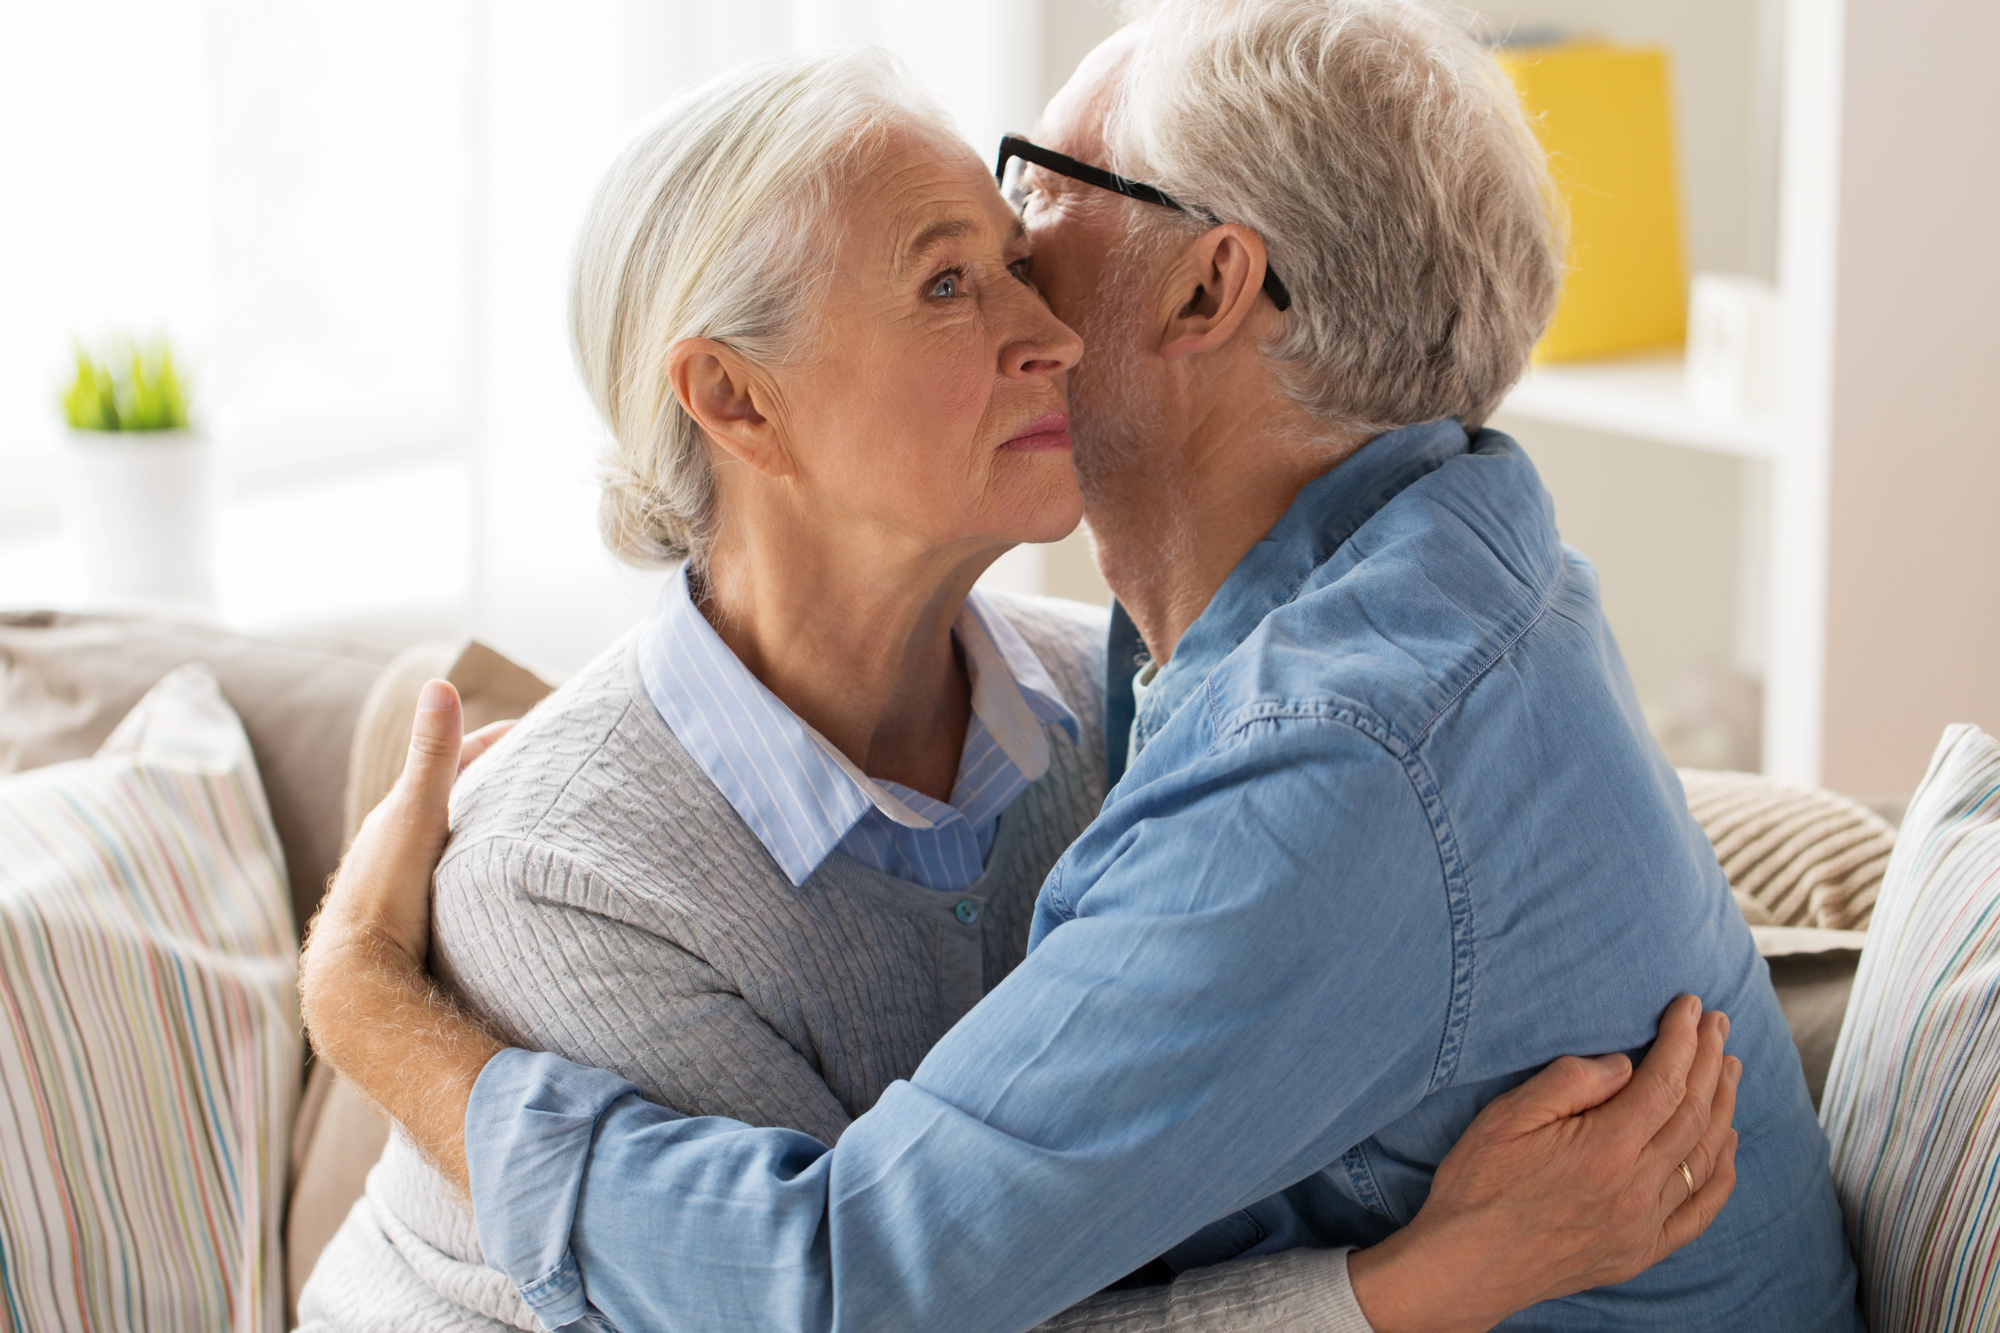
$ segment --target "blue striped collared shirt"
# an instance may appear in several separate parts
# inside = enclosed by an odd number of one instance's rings
[[[972,682],[972,714],[951,799],[943,803],[898,783],[871,778],[759,682],[720,638],[693,602],[685,568],[665,586],[640,636],[639,667],[649,696],[663,719],[796,886],[803,883],[835,848],[878,870],[940,890],[963,890],[982,875],[1000,815],[1050,764],[1046,725],[1061,724],[1075,741],[1081,725],[1033,650],[1006,618],[972,593],[953,628]]]

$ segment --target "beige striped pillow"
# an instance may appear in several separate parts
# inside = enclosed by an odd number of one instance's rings
[[[1866,929],[1896,838],[1896,829],[1874,812],[1856,802],[1823,789],[1793,786],[1751,773],[1680,770],[1690,810],[1709,838],[1741,910],[1751,926],[1784,926],[1842,930]]]
[[[1837,1187],[1861,1274],[1864,1309],[1874,1333],[2000,1328],[2000,1002],[2000,743],[1969,725],[1948,728],[1905,819],[1874,914],[1821,1105]]]
[[[280,1241],[287,1131],[297,1101],[299,1058],[293,930],[283,858],[243,730],[204,666],[173,671],[140,702],[94,757],[0,779],[0,1329],[277,1330],[283,1323]]]

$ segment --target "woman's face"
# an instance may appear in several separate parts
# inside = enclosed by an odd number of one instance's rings
[[[840,224],[821,314],[802,364],[776,378],[773,422],[793,473],[784,479],[798,520],[913,549],[999,550],[1012,543],[1054,541],[1074,529],[1082,512],[1071,461],[1065,375],[1083,351],[1077,335],[1055,318],[1024,276],[1029,250],[1019,221],[971,151],[955,141],[901,131],[835,201]]]

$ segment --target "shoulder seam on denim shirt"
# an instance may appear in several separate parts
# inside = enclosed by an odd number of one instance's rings
[[[1520,628],[1495,650],[1433,713],[1415,733],[1414,744],[1420,746],[1441,717],[1475,685],[1494,669],[1499,663],[1546,615],[1561,581],[1561,566],[1540,592],[1533,609]]]
[[[1418,747],[1402,741],[1391,723],[1371,711],[1349,704],[1316,703],[1300,704],[1265,700],[1244,707],[1231,716],[1227,729],[1219,728],[1211,752],[1225,740],[1239,740],[1248,728],[1263,722],[1318,721],[1344,725],[1375,742],[1396,762],[1419,802],[1432,833],[1445,895],[1451,934],[1452,975],[1427,1095],[1448,1086],[1455,1075],[1469,1021],[1472,992],[1476,974],[1476,934],[1469,872],[1460,853],[1442,793]]]
[[[1243,705],[1230,714],[1226,721],[1216,718],[1211,705],[1211,728],[1216,734],[1209,753],[1218,752],[1224,744],[1240,741],[1249,728],[1261,722],[1292,721],[1325,721],[1345,725],[1367,737],[1401,764],[1410,749],[1389,723],[1378,714],[1353,703],[1328,701],[1296,702],[1264,699]]]

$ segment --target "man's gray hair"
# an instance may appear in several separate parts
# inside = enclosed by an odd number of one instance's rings
[[[1140,7],[1141,33],[1105,129],[1112,169],[1157,184],[1183,202],[1256,230],[1295,301],[1270,352],[1295,400],[1333,426],[1372,433],[1447,415],[1481,425],[1523,371],[1560,291],[1563,252],[1562,213],[1516,91],[1490,54],[1462,27],[1414,0],[1163,0]],[[1178,229],[1205,225],[1147,209],[1140,227]]]
[[[781,370],[795,361],[810,333],[829,260],[823,252],[834,230],[829,214],[854,166],[892,125],[949,132],[893,58],[878,50],[765,62],[738,67],[667,105],[625,149],[606,175],[586,216],[576,250],[570,309],[574,353],[587,390],[614,438],[603,468],[599,529],[618,556],[641,565],[702,558],[715,524],[714,487],[704,433],[677,401],[667,374],[667,352],[677,342],[694,336],[719,340],[759,366]]]

